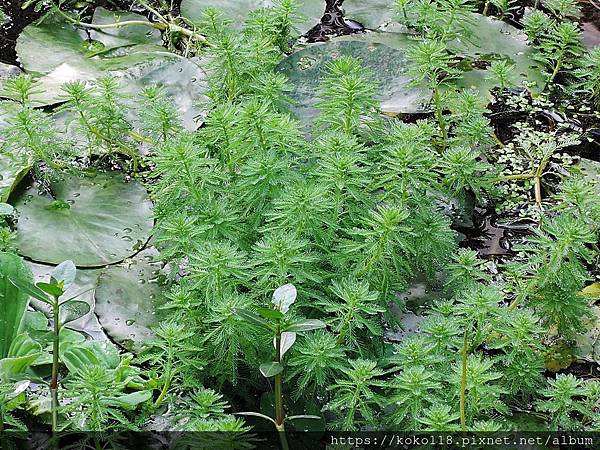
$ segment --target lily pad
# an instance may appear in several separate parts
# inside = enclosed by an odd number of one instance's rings
[[[274,4],[272,0],[183,0],[181,3],[181,15],[193,21],[199,21],[208,7],[213,7],[223,12],[225,16],[233,21],[232,26],[236,29],[241,29],[249,15],[253,11],[260,8],[271,8]],[[319,22],[325,10],[325,0],[304,0],[299,3],[298,17],[295,24],[299,34],[303,34]]]
[[[17,53],[26,72],[38,77],[41,92],[30,97],[39,107],[63,102],[61,87],[64,83],[72,81],[92,81],[103,76],[122,77],[128,92],[135,95],[149,85],[162,84],[184,117],[187,128],[191,130],[197,128],[193,118],[200,115],[202,111],[192,106],[203,101],[205,72],[195,61],[167,52],[162,46],[158,30],[141,26],[131,26],[92,33],[93,41],[86,40],[87,36],[79,29],[50,17],[42,23],[27,26],[17,40]],[[100,24],[113,21],[112,13],[98,9],[93,19]],[[118,20],[147,20],[141,16],[122,13],[116,16]],[[40,58],[40,53],[46,57]]]
[[[62,180],[51,183],[54,198],[49,194],[39,192],[40,186],[36,184],[18,193],[14,201],[14,206],[20,214],[17,224],[17,243],[21,254],[35,261],[52,264],[57,264],[69,258],[79,267],[96,267],[118,262],[134,254],[146,244],[153,226],[152,213],[152,204],[144,187],[136,181],[127,182],[121,174],[110,172],[87,177],[79,177],[71,175],[63,175]]]
[[[600,162],[584,158],[581,158],[578,165],[585,179],[594,184],[599,195],[600,195]]]
[[[153,338],[154,334],[150,329],[158,324],[160,315],[157,311],[159,306],[163,304],[165,300],[162,287],[158,281],[161,267],[160,263],[153,262],[158,254],[156,248],[148,248],[132,258],[118,265],[109,267],[100,276],[95,295],[96,313],[103,328],[110,337],[127,349],[133,351],[138,351],[144,343]]]
[[[161,33],[158,29],[145,26],[123,26],[123,27],[103,29],[104,30],[90,30],[90,35],[91,39],[102,43],[105,49],[129,46],[136,44],[151,44],[162,45]],[[129,12],[113,11],[109,11],[101,7],[97,7],[94,12],[92,23],[98,25],[103,25],[128,21],[139,21],[148,22],[145,16]]]
[[[6,202],[13,191],[21,180],[29,171],[31,167],[31,163],[20,156],[6,154],[4,153],[0,153],[0,202]]]
[[[367,34],[339,37],[322,44],[311,45],[291,55],[280,63],[277,70],[288,77],[293,89],[290,95],[296,103],[290,108],[304,124],[310,123],[318,113],[315,104],[318,100],[319,81],[328,63],[342,56],[352,56],[358,58],[365,67],[369,69],[374,79],[379,85],[381,108],[382,112],[390,114],[423,112],[424,108],[423,104],[427,103],[430,97],[430,92],[424,88],[411,86],[412,77],[407,73],[406,49],[411,41],[407,35],[396,33],[367,33]]]
[[[473,14],[473,27],[471,28],[473,36],[471,40],[460,40],[453,42],[450,46],[456,54],[480,63],[488,63],[505,60],[514,65],[514,69],[510,75],[510,81],[519,86],[525,81],[536,84],[538,89],[543,87],[544,78],[539,67],[533,60],[534,50],[528,43],[527,36],[521,31],[505,22],[478,14]],[[493,81],[489,80],[490,71],[480,68],[476,68],[465,73],[456,83],[461,87],[478,89],[482,94],[488,95],[490,90],[494,85]]]
[[[365,27],[371,29],[376,29],[392,20],[395,14],[393,10],[394,2],[391,0],[369,0],[368,2],[363,0],[345,0],[342,5],[345,12],[345,17],[356,21]]]
[[[596,305],[592,307],[593,314],[589,324],[589,330],[587,333],[577,336],[576,339],[578,354],[581,359],[592,363],[600,364],[600,306]]]
[[[63,297],[65,299],[69,299],[77,295],[76,299],[87,303],[90,307],[90,311],[83,316],[67,324],[68,328],[85,333],[96,340],[106,340],[107,338],[103,332],[99,322],[94,313],[95,302],[94,297],[94,293],[101,270],[99,269],[78,269],[74,283],[68,288]],[[35,282],[47,281],[55,266],[32,263],[28,263],[33,273]],[[35,299],[31,299],[31,304],[36,310],[41,311],[48,317],[51,313],[49,305]]]
[[[5,80],[16,76],[20,74],[21,73],[21,69],[20,68],[16,66],[3,63],[0,62],[0,84]]]

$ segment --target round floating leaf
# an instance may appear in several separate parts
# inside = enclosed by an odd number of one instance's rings
[[[375,29],[391,21],[394,16],[393,7],[394,3],[393,0],[370,0],[367,2],[363,0],[345,0],[342,5],[345,12],[345,17],[357,21],[365,27],[371,29]]]
[[[539,67],[533,58],[534,49],[528,45],[527,36],[521,31],[505,22],[478,14],[473,14],[473,26],[471,30],[474,37],[469,40],[463,39],[450,44],[451,49],[458,54],[474,61],[487,64],[496,61],[504,60],[514,65],[514,69],[511,73],[511,81],[519,87],[525,81],[536,84],[538,88],[543,87],[544,78]],[[465,73],[456,83],[461,87],[478,89],[482,93],[489,94],[489,90],[494,87],[494,82],[489,79],[490,75],[488,70],[476,68]]]
[[[18,67],[13,65],[2,63],[0,61],[0,87],[4,80],[14,77],[20,74],[22,70]]]
[[[82,332],[90,336],[96,340],[108,340],[102,329],[94,312],[94,293],[101,270],[99,269],[77,269],[74,280],[66,290],[63,296],[63,300],[74,298],[75,300],[85,302],[88,306],[89,312],[79,318],[68,323],[67,327],[74,330]],[[33,263],[28,263],[33,273],[35,281],[48,281],[55,268],[51,266]],[[43,312],[47,317],[51,316],[51,309],[49,305],[43,303],[38,300],[31,300],[33,307],[38,310]]]
[[[198,105],[206,104],[208,99],[204,94],[207,89],[206,74],[201,67],[201,62],[195,58],[190,59],[166,52],[152,52],[147,54],[139,53],[146,56],[146,61],[123,71],[117,71],[112,73],[120,77],[124,92],[131,95],[134,99],[144,88],[153,85],[161,85],[176,107],[185,128],[190,131],[197,129],[206,112]],[[134,112],[129,115],[130,120],[137,125],[137,118]]]
[[[111,29],[101,32],[92,32],[93,42],[86,41],[86,35],[74,27],[49,17],[41,23],[27,26],[17,40],[17,52],[25,70],[34,75],[38,75],[41,93],[31,96],[37,106],[51,105],[63,101],[61,87],[64,83],[77,80],[90,81],[106,75],[122,77],[127,93],[136,95],[148,85],[161,84],[172,98],[184,119],[187,128],[191,130],[196,128],[195,118],[203,112],[195,106],[203,100],[205,72],[195,61],[167,52],[162,46],[156,30],[148,27],[136,26]],[[98,8],[94,19],[99,23],[113,21],[112,14],[117,14],[117,20],[147,20],[141,16],[124,13],[112,13]],[[45,58],[38,58],[41,53]]]
[[[6,202],[12,192],[18,184],[27,174],[31,168],[31,163],[21,156],[0,153],[0,202]]]
[[[4,203],[0,203],[0,216],[9,216],[13,214],[14,213],[14,209],[12,206],[12,205]]]
[[[599,196],[600,194],[600,162],[584,158],[581,158],[578,164],[578,166],[586,180],[591,183],[595,186]]]
[[[576,341],[579,357],[586,361],[598,364],[600,361],[600,306],[593,306],[592,309],[593,314],[591,320],[586,320],[589,332],[577,336]]]
[[[290,95],[296,103],[292,107],[292,112],[305,124],[309,124],[318,113],[315,104],[318,100],[319,82],[328,63],[341,56],[352,56],[358,58],[364,66],[368,68],[379,86],[381,111],[389,114],[422,112],[431,95],[427,89],[411,86],[412,77],[407,72],[406,49],[411,41],[407,35],[392,33],[368,33],[332,39],[324,44],[311,45],[291,55],[280,63],[277,70],[288,77],[293,89]]]
[[[95,267],[118,262],[134,254],[147,242],[153,225],[152,214],[152,204],[144,187],[136,181],[126,182],[122,174],[114,173],[100,173],[90,177],[80,177],[64,174],[62,180],[50,184],[55,198],[46,193],[39,193],[40,187],[36,184],[18,194],[15,199],[14,205],[20,214],[17,224],[17,244],[22,255],[39,262],[58,264],[66,258],[71,259],[79,267]]]
[[[159,253],[153,247],[141,252],[133,258],[115,266],[108,267],[100,277],[95,295],[96,303],[95,311],[103,328],[111,338],[129,350],[138,351],[143,344],[154,336],[151,328],[158,324],[158,307],[164,303],[163,289],[158,282],[159,272],[161,267],[159,263],[152,262]]]
[[[208,7],[213,7],[223,12],[226,17],[233,20],[232,26],[236,29],[241,29],[249,15],[253,11],[260,8],[271,8],[274,4],[273,0],[183,0],[181,3],[181,15],[193,21],[199,21]],[[303,34],[319,22],[325,10],[325,0],[301,0],[299,4],[298,16],[295,25],[299,34]]]

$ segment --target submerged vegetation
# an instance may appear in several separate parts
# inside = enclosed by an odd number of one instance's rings
[[[98,431],[132,430],[227,431],[225,448],[250,448],[253,432],[272,426],[279,432],[281,448],[295,447],[283,431],[417,430],[422,431],[600,430],[598,335],[600,197],[598,188],[600,52],[582,46],[577,1],[563,0],[534,1],[517,16],[518,1],[390,0],[387,28],[332,39],[338,49],[328,56],[306,56],[290,68],[284,63],[299,46],[318,51],[328,44],[296,41],[310,5],[284,0],[248,13],[243,26],[214,7],[222,2],[191,0],[197,17],[181,17],[164,2],[134,2],[153,18],[116,16],[113,24],[76,3],[49,1],[26,3],[44,14],[42,22],[26,28],[17,48],[26,72],[3,80],[0,129],[0,437],[5,430]],[[49,34],[73,58],[43,69],[27,52]],[[367,61],[362,45],[370,51],[396,51],[404,68],[394,80]],[[483,240],[490,244],[490,230],[509,230],[495,250],[475,238],[480,215],[488,214]],[[303,89],[305,69],[322,62],[317,90]],[[147,66],[165,55],[146,29],[159,30],[170,55],[149,71]],[[493,50],[476,49],[481,27],[490,30]],[[419,92],[416,109],[406,103],[406,93]],[[119,59],[144,63],[124,70]],[[424,280],[427,291],[421,300],[415,292]],[[91,31],[84,41],[71,26]],[[194,79],[177,85],[191,71]],[[325,5],[314,1],[317,16]],[[49,32],[58,20],[62,31]]]

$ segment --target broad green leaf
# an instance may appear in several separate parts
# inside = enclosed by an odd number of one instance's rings
[[[59,312],[60,321],[62,324],[66,324],[80,318],[84,316],[90,312],[90,305],[83,301],[74,300],[70,300],[65,302],[60,305]]]
[[[18,334],[22,331],[23,319],[26,310],[29,303],[29,296],[28,292],[20,288],[13,283],[12,279],[24,280],[23,284],[31,284],[32,276],[22,259],[13,254],[0,252],[0,358],[6,357],[12,342]]]
[[[265,363],[261,364],[259,368],[261,373],[264,377],[269,378],[275,376],[279,374],[283,371],[283,367],[280,363],[274,362],[267,362],[269,363]]]
[[[8,356],[12,358],[27,356],[28,355],[41,353],[42,349],[41,345],[30,337],[28,333],[21,333],[15,338],[11,344],[10,348],[8,352]]]
[[[0,216],[8,216],[13,215],[14,211],[14,208],[9,204],[4,203],[0,203]]]
[[[284,314],[288,312],[289,308],[295,301],[297,296],[297,292],[296,287],[292,284],[288,284],[281,286],[274,291],[272,298],[272,302],[280,312]]]
[[[39,343],[30,338],[27,333],[21,333],[13,340],[7,354],[7,357],[0,359],[0,380],[6,382],[12,379],[18,378],[42,356],[42,349]]]
[[[379,85],[379,100],[381,104],[381,111],[389,115],[404,113],[417,113],[425,111],[431,95],[430,90],[410,85],[413,78],[407,73],[408,65],[406,58],[406,50],[412,42],[407,35],[398,33],[384,33],[380,32],[335,38],[323,44],[313,44],[292,54],[281,62],[276,70],[287,76],[292,87],[291,97],[295,102],[290,109],[306,127],[319,115],[315,105],[319,98],[319,81],[322,77],[326,66],[335,58],[343,56],[352,56],[359,59],[370,72],[372,77]]]
[[[152,398],[152,391],[149,390],[139,391],[124,395],[118,397],[113,400],[119,406],[129,410],[134,409],[140,404],[145,402]]]
[[[96,307],[95,311],[104,330],[111,338],[129,350],[138,351],[145,342],[155,337],[151,328],[157,325],[160,319],[159,308],[164,302],[163,288],[159,282],[161,264],[152,262],[159,253],[153,248],[142,251],[133,258],[119,265],[109,267],[100,275],[95,294]]]
[[[71,175],[63,175],[63,180],[55,182],[52,186],[55,197],[39,193],[37,184],[19,194],[15,199],[15,206],[20,212],[17,228],[18,234],[17,243],[21,253],[36,261],[57,264],[68,258],[79,267],[97,266],[119,262],[142,248],[148,239],[153,225],[152,214],[152,204],[145,189],[136,181],[125,181],[123,175],[114,172],[100,173],[91,177],[78,177]]]
[[[60,283],[61,281],[63,284],[63,291],[67,289],[72,285],[75,280],[76,276],[76,268],[73,262],[69,260],[67,260],[58,265],[52,272],[51,277],[53,279]]]
[[[61,360],[66,366],[71,373],[81,370],[81,369],[95,365],[101,365],[100,361],[92,350],[86,347],[75,344],[76,345],[68,345],[66,349],[60,351],[60,356]]]
[[[243,320],[253,324],[259,326],[269,329],[271,324],[258,315],[251,311],[246,310],[242,309],[235,310],[235,314]]]
[[[28,280],[24,280],[21,278],[17,278],[9,277],[8,280],[17,288],[31,297],[48,304],[52,303],[48,296],[46,292],[41,289]]]
[[[316,319],[302,319],[285,327],[285,331],[292,332],[302,332],[325,328],[326,324],[320,320]]]
[[[295,342],[297,336],[295,332],[286,331],[281,333],[280,350],[280,357],[283,357],[285,354],[292,346]],[[276,339],[274,336],[273,341],[274,346],[276,349]]]
[[[74,299],[86,302],[90,308],[90,312],[80,318],[68,323],[67,327],[74,330],[82,332],[96,340],[104,341],[108,339],[104,333],[93,310],[95,305],[94,298],[94,292],[101,270],[99,269],[77,269],[74,282],[65,291],[62,300]],[[29,263],[35,279],[39,281],[48,280],[54,270],[53,266],[33,263]],[[34,308],[44,313],[47,317],[51,317],[51,307],[36,300],[32,300],[31,303]]]
[[[269,308],[258,308],[257,311],[261,317],[268,319],[274,319],[278,320],[283,319],[284,316],[283,313],[278,310],[273,309]]]
[[[38,282],[35,286],[44,292],[49,295],[57,298],[62,296],[64,292],[63,289],[58,286],[54,284],[43,282]]]
[[[26,371],[41,355],[41,354],[33,354],[20,357],[6,358],[0,359],[0,380],[4,382],[9,382],[9,380],[16,379],[23,375]]]
[[[0,62],[0,88],[3,82],[8,79],[18,76],[21,72],[19,67],[11,64],[7,64]]]

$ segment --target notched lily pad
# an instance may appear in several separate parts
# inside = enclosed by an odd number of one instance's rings
[[[140,349],[144,343],[151,339],[154,335],[151,328],[157,325],[160,317],[158,307],[164,303],[163,287],[159,282],[161,264],[153,262],[158,254],[157,250],[152,247],[141,252],[133,258],[129,259],[118,265],[109,267],[100,276],[95,295],[96,313],[103,328],[110,337],[128,350],[136,351]]]
[[[142,248],[149,238],[153,226],[152,204],[144,187],[136,181],[127,182],[121,174],[109,172],[97,174],[91,177],[79,177],[72,175],[63,175],[62,180],[51,183],[54,197],[45,192],[39,193],[40,186],[36,184],[19,192],[14,200],[14,206],[20,214],[17,224],[17,244],[21,254],[35,261],[52,264],[57,264],[69,258],[79,267],[95,267],[118,262],[134,254]]]
[[[430,91],[425,88],[410,85],[412,78],[408,73],[405,50],[411,42],[407,35],[391,33],[367,33],[367,34],[348,36],[333,39],[323,44],[311,45],[291,55],[280,63],[277,70],[288,77],[293,89],[290,95],[296,103],[292,106],[292,110],[303,123],[308,124],[318,113],[315,104],[318,100],[319,81],[323,75],[326,65],[334,59],[343,56],[352,56],[359,59],[365,67],[369,69],[374,79],[379,85],[381,108],[383,113],[391,114],[423,112],[430,97]]]

